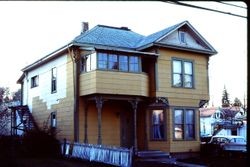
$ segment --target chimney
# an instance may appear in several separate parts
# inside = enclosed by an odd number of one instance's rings
[[[86,32],[89,28],[89,26],[88,22],[82,22],[82,29],[81,33],[82,33]]]

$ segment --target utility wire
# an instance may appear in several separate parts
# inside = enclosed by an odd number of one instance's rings
[[[246,9],[248,8],[246,7],[245,7],[237,5],[224,2],[220,1],[216,1],[216,2],[227,5],[241,8]]]
[[[226,12],[222,11],[209,8],[207,8],[199,6],[188,4],[176,1],[164,1],[162,2],[170,3],[172,4],[185,6],[194,8],[206,10],[216,12],[230,15],[239,17],[243,18],[247,18],[246,16],[242,16],[242,15],[235,14],[228,12]]]

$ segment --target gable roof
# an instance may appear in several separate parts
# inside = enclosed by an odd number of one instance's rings
[[[215,49],[194,29],[188,21],[184,21],[147,36],[142,35],[132,31],[126,27],[114,27],[102,25],[98,25],[74,38],[71,42],[44,57],[22,69],[22,71],[26,71],[36,67],[56,57],[61,53],[66,51],[69,47],[73,46],[77,46],[84,47],[82,46],[92,47],[95,49],[102,49],[119,51],[135,53],[149,55],[158,56],[158,54],[149,52],[146,52],[143,50],[154,45],[159,46],[178,49],[183,50],[192,51],[202,53],[204,53],[208,55],[212,55],[217,53]],[[183,26],[188,26],[189,29],[193,31],[196,36],[206,45],[208,49],[199,49],[184,47],[177,45],[176,46],[163,44],[159,41],[166,37]]]
[[[155,42],[163,37],[164,37],[175,30],[183,24],[185,23],[185,21],[180,23],[179,23],[170,27],[164,29],[160,31],[154,33],[148,36],[147,36],[143,39],[137,44],[137,48],[139,48],[145,46],[154,42]]]
[[[91,29],[83,33],[74,39],[72,43],[79,44],[92,45],[96,46],[98,45],[111,47],[131,49],[132,50],[138,50],[140,51],[152,46],[155,45],[171,48],[175,48],[184,50],[193,51],[204,53],[210,55],[216,54],[217,52],[194,28],[187,20],[182,22],[174,25],[159,31],[147,36],[142,35],[132,31],[126,27],[114,27],[102,25],[98,25]],[[164,38],[170,35],[175,31],[184,26],[185,26],[194,34],[195,38],[199,40],[205,47],[203,49],[199,48],[199,49],[186,46],[166,44],[159,42]]]
[[[162,30],[152,34],[144,38],[137,46],[139,50],[144,49],[151,46],[156,45],[171,48],[186,50],[199,52],[201,53],[205,53],[211,55],[216,54],[217,52],[205,39],[205,38],[201,36],[197,30],[187,21],[183,21],[183,22],[177,24]],[[161,43],[161,41],[162,39],[167,37],[173,33],[173,32],[178,30],[179,28],[186,26],[193,34],[194,34],[195,38],[201,42],[206,47],[202,49],[194,48],[188,46],[178,45],[174,45]]]

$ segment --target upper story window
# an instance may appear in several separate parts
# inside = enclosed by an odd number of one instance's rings
[[[107,69],[108,61],[108,54],[106,53],[98,53],[98,69]]]
[[[108,57],[108,69],[113,70],[118,70],[118,56],[114,54],[109,54]]]
[[[186,44],[186,33],[182,31],[179,31],[179,39],[181,43]]]
[[[38,85],[39,81],[38,75],[34,76],[31,78],[31,88],[37,87],[39,84]]]
[[[194,109],[174,109],[174,139],[181,140],[186,140],[195,139],[195,113]]]
[[[53,69],[52,67],[51,74],[51,93],[55,93],[57,90],[57,69],[55,66]]]
[[[89,54],[91,55],[85,55],[85,56],[81,58],[81,71],[86,72],[88,72],[96,69],[109,70],[114,71],[133,72],[140,72],[140,57],[136,56],[121,55],[117,54],[112,54],[108,53],[98,52],[97,54],[95,53]]]
[[[135,56],[130,56],[129,59],[129,71],[134,72],[139,72],[139,58]]]
[[[180,87],[189,88],[193,88],[194,86],[193,66],[193,62],[191,61],[185,60],[173,59],[172,64],[172,83],[174,87]]]
[[[119,70],[122,71],[128,71],[128,56],[122,55],[120,55],[119,58]]]

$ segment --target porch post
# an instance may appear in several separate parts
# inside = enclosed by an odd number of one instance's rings
[[[88,106],[87,101],[84,101],[84,143],[88,143],[88,131],[87,133],[88,125],[88,121],[87,123],[88,119]]]
[[[136,153],[138,149],[137,138],[137,113],[138,101],[136,98],[135,100],[129,101],[132,106],[134,117],[134,150]]]
[[[102,121],[102,117],[101,113],[102,115],[103,100],[101,96],[96,96],[95,98],[97,110],[98,112],[98,137],[97,144],[101,145],[102,143],[102,138],[101,134],[102,130],[102,126],[101,121]]]

